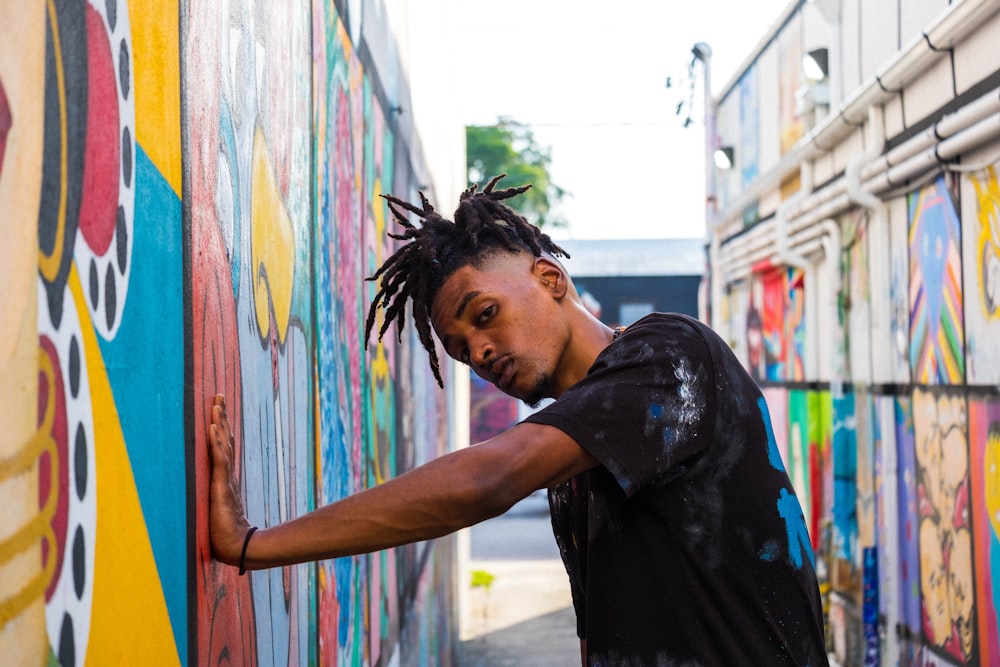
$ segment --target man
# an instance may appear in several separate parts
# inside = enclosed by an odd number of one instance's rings
[[[536,489],[548,488],[554,533],[570,578],[584,665],[826,665],[820,602],[803,515],[779,458],[762,393],[721,339],[703,324],[682,315],[653,314],[626,328],[611,330],[587,311],[557,257],[566,253],[502,202],[527,187],[494,191],[498,176],[480,193],[473,186],[463,194],[453,222],[441,218],[421,194],[422,208],[386,196],[405,233],[395,237],[406,242],[371,279],[382,279],[366,325],[370,334],[378,307],[387,312],[380,338],[393,321],[401,328],[407,301],[436,378],[441,382],[431,327],[447,352],[508,394],[533,404],[548,396],[557,400],[508,431],[481,444],[443,456],[387,482],[283,524],[254,532],[245,518],[232,474],[232,436],[222,399],[217,396],[210,433],[213,462],[210,516],[212,544],[218,560],[242,567],[261,568],[372,551],[446,534],[500,514]],[[400,208],[420,216],[422,226],[412,226]]]

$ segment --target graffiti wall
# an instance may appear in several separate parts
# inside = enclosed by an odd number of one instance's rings
[[[1000,384],[1000,347],[995,342],[1000,334],[1000,190],[996,166],[991,166],[981,172],[970,174],[965,187],[972,186],[971,191],[963,200],[963,220],[966,237],[963,247],[964,281],[971,293],[965,309],[967,328],[967,356],[969,381],[976,384]]]
[[[708,169],[706,184],[719,182],[717,202],[706,209],[709,261],[702,316],[723,335],[763,389],[778,433],[787,432],[786,467],[805,510],[825,607],[827,648],[839,666],[947,667],[1000,664],[1000,604],[996,454],[1000,369],[1000,127],[997,123],[998,74],[993,46],[1000,34],[1000,5],[995,3],[870,1],[845,3],[789,2],[713,101],[709,143],[736,147],[734,169]]]
[[[412,197],[418,184],[411,170],[422,161],[413,132],[396,124],[389,99],[400,100],[401,71],[379,71],[357,42],[363,13],[334,3],[162,2],[53,0],[0,10],[0,124],[0,313],[0,413],[6,426],[0,442],[0,489],[6,510],[0,522],[0,651],[15,664],[162,664],[394,664],[414,662],[452,663],[452,542],[446,539],[370,555],[248,573],[245,577],[211,559],[207,528],[208,461],[205,432],[211,396],[224,392],[237,429],[237,470],[251,523],[266,527],[378,483],[444,452],[447,441],[444,395],[434,383],[419,343],[410,335],[365,347],[363,321],[373,289],[364,280],[392,251],[380,192]]]
[[[999,200],[996,165],[960,174],[942,175],[905,195],[896,210],[906,216],[885,220],[889,233],[888,304],[874,302],[868,237],[873,223],[868,213],[851,212],[838,220],[840,255],[823,260],[836,282],[810,290],[802,282],[825,275],[820,269],[806,275],[763,265],[729,301],[745,304],[747,322],[759,322],[760,358],[747,354],[747,365],[756,370],[783,441],[781,451],[805,511],[812,544],[819,556],[822,591],[829,591],[828,640],[831,650],[852,664],[983,665],[1000,663],[1000,544],[998,522],[1000,403],[997,394],[1000,321],[995,295],[1000,278]],[[844,381],[816,384],[796,370],[804,353],[797,329],[810,294],[828,299],[835,298],[845,341],[834,353],[843,360]],[[885,308],[893,384],[872,382],[873,326],[875,308]]]

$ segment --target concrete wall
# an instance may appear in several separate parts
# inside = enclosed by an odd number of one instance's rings
[[[819,555],[830,648],[845,665],[991,665],[1000,663],[1000,470],[1000,287],[1000,5],[994,2],[792,1],[773,30],[718,99],[718,145],[735,145],[736,169],[719,173],[720,209],[710,213],[712,306],[704,315],[729,341],[764,387],[784,460],[804,506],[813,544]],[[801,54],[819,46],[829,47],[828,104],[802,105],[802,99],[821,100],[822,88],[810,88],[798,66]]]
[[[411,105],[405,53],[398,49],[399,20],[380,3],[94,2],[57,0],[0,7],[0,310],[0,498],[0,654],[12,664],[293,664],[450,664],[455,636],[454,541],[447,539],[364,556],[239,575],[209,558],[206,509],[208,462],[204,432],[211,395],[222,391],[239,422],[238,468],[251,522],[268,526],[382,481],[447,450],[446,395],[436,387],[416,338],[363,348],[363,321],[373,287],[362,280],[391,252],[381,191],[414,198],[416,189],[451,200],[453,164],[431,164],[424,156],[416,127],[420,111]],[[461,142],[461,126],[436,137],[438,143]]]

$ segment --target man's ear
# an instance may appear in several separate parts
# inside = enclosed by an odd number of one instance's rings
[[[569,288],[569,282],[567,274],[561,265],[549,258],[543,256],[535,259],[533,268],[533,272],[536,277],[552,294],[555,298],[560,299],[566,296]]]

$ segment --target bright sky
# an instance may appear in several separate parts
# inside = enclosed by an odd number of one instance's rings
[[[454,4],[455,13],[450,19],[457,53],[465,54],[459,67],[460,117],[465,124],[492,124],[501,115],[532,126],[538,145],[552,149],[551,180],[572,193],[561,209],[570,227],[549,232],[554,239],[704,238],[704,128],[700,62],[693,71],[696,82],[691,126],[683,128],[689,109],[691,48],[698,41],[711,45],[711,88],[718,94],[791,0],[702,0],[682,3],[669,0],[568,1],[546,0],[464,0]],[[676,115],[678,103],[686,103],[681,115]],[[674,84],[666,88],[667,76]]]

